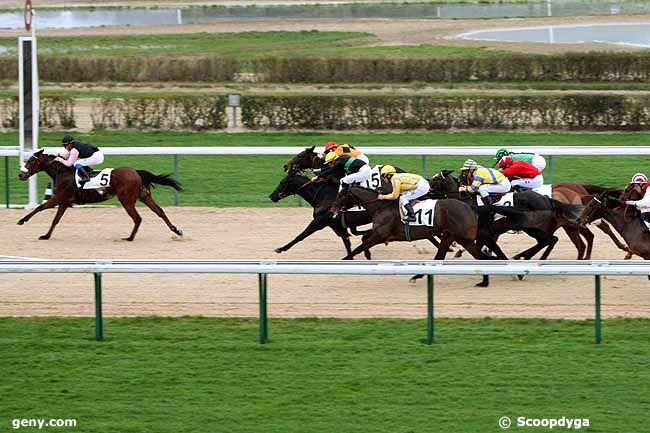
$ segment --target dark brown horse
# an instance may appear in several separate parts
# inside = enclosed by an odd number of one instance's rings
[[[489,259],[480,251],[475,242],[478,230],[478,220],[476,215],[468,205],[458,200],[437,200],[431,226],[410,226],[408,235],[401,217],[397,200],[377,200],[378,192],[362,187],[352,186],[344,194],[340,194],[335,205],[337,210],[359,205],[366,208],[372,219],[372,232],[363,240],[362,244],[354,249],[351,253],[344,257],[344,261],[352,259],[358,254],[368,250],[376,245],[396,241],[411,241],[423,239],[433,241],[435,236],[439,236],[440,244],[434,259],[443,261],[453,241],[459,243],[476,259]],[[484,281],[478,285],[487,286],[487,276],[484,276]],[[413,279],[422,277],[418,274]]]
[[[630,251],[646,260],[650,260],[650,232],[644,227],[636,209],[632,209],[619,199],[620,191],[614,190],[604,192],[593,198],[580,215],[578,221],[580,224],[586,224],[600,218],[606,219],[623,238],[629,247]]]
[[[602,186],[572,182],[562,182],[557,184],[553,184],[553,189],[561,188],[570,190],[578,194],[583,205],[587,205],[591,201],[593,197],[607,191],[615,191]],[[631,257],[631,253],[627,245],[620,241],[609,225],[602,219],[595,221],[594,225],[610,237],[610,238],[618,248],[626,252],[627,254],[625,258],[628,259]],[[587,252],[584,257],[585,260],[590,260],[593,242],[594,241],[588,242]],[[593,241],[593,233],[580,232],[587,239],[590,233]],[[633,197],[629,199],[634,200],[638,198]]]
[[[578,205],[564,203],[554,199],[550,199],[531,191],[525,191],[515,195],[515,207],[526,212],[509,212],[507,208],[500,207],[500,214],[507,216],[493,222],[486,221],[487,211],[482,207],[474,207],[475,212],[480,212],[478,242],[481,246],[485,245],[501,259],[508,259],[496,244],[496,240],[502,234],[511,230],[523,231],[537,241],[536,245],[515,255],[513,259],[531,259],[534,255],[543,250],[541,260],[546,259],[559,239],[554,234],[559,227],[564,227],[572,240],[579,235],[580,227],[571,221],[582,207]],[[460,182],[451,175],[452,171],[444,169],[430,180],[431,189],[430,196],[434,198],[457,198],[469,203],[473,203],[473,197],[466,194],[461,196],[458,191]],[[581,240],[582,246],[584,252],[584,244]],[[567,191],[567,195],[572,195]]]
[[[349,238],[348,227],[354,235],[363,235],[367,232],[360,232],[356,230],[357,226],[371,224],[371,219],[367,211],[341,213],[336,219],[330,210],[338,194],[339,185],[331,182],[313,182],[308,178],[298,173],[289,172],[280,182],[274,191],[270,194],[270,198],[273,202],[277,202],[289,196],[297,194],[313,207],[313,219],[307,227],[295,238],[290,242],[283,246],[275,249],[276,254],[284,252],[314,233],[327,227],[331,228],[341,239],[349,255],[351,251],[351,244]],[[363,252],[367,259],[371,258],[370,251]]]
[[[133,241],[142,220],[136,209],[135,205],[138,199],[146,204],[154,213],[164,220],[170,230],[179,236],[183,235],[183,231],[172,224],[162,209],[153,199],[151,192],[152,187],[156,184],[172,187],[178,191],[182,191],[181,185],[168,175],[156,175],[144,170],[137,170],[125,167],[113,169],[111,176],[110,185],[101,193],[97,190],[79,190],[76,185],[74,167],[68,167],[54,160],[55,156],[45,154],[40,150],[32,155],[21,170],[18,176],[23,182],[33,175],[42,171],[47,173],[52,179],[54,183],[54,193],[50,199],[36,208],[18,221],[18,225],[22,225],[33,217],[38,212],[58,206],[57,212],[47,233],[38,238],[45,241],[50,238],[55,227],[67,209],[75,204],[99,203],[116,196],[134,222],[134,226],[130,235],[123,240]]]

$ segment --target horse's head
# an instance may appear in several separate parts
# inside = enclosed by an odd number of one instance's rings
[[[18,176],[20,180],[25,181],[35,174],[42,171],[46,170],[56,156],[50,155],[46,155],[42,149],[32,154],[32,155],[21,168]]]
[[[642,189],[642,184],[636,183],[629,183],[623,191],[620,197],[620,201],[635,200],[639,200],[644,197],[644,192]]]
[[[453,170],[443,170],[432,177],[429,182],[430,186],[430,191],[429,196],[436,199],[441,199],[448,198],[449,195],[458,195],[458,190],[459,182],[452,176]]]
[[[301,187],[305,185],[309,182],[308,178],[297,173],[289,173],[282,179],[274,191],[270,194],[270,198],[273,202],[277,202],[289,196],[297,193]]]
[[[576,220],[577,223],[582,225],[587,224],[605,216],[608,209],[611,209],[621,202],[619,200],[611,196],[612,192],[606,191],[593,197],[591,201],[586,205]]]
[[[319,168],[319,159],[318,155],[314,150],[316,146],[312,146],[302,151],[290,160],[284,165],[284,171],[288,173],[295,173],[304,170],[308,169]]]

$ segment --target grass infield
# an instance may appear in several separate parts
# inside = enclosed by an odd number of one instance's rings
[[[460,146],[613,145],[625,147],[650,144],[650,133],[520,133],[491,131],[448,133],[246,133],[237,134],[217,133],[113,131],[97,131],[89,134],[75,134],[76,138],[104,146],[294,146],[324,145],[329,140],[365,147],[372,146]],[[186,190],[180,197],[180,204],[190,206],[246,207],[276,207],[297,206],[297,200],[291,197],[273,205],[268,196],[284,175],[282,167],[288,156],[180,156],[180,179]],[[553,178],[555,182],[570,180],[616,187],[625,185],[635,172],[647,170],[649,158],[634,156],[568,156],[553,158]],[[103,166],[130,166],[158,173],[170,173],[174,169],[172,156],[108,156]],[[368,155],[373,164],[390,163],[416,173],[422,173],[422,158],[418,155],[393,157]],[[22,203],[26,201],[27,184],[17,180],[18,166],[17,158],[10,158],[9,164],[11,203]],[[444,168],[459,169],[466,156],[432,157],[426,159],[427,175],[431,175]],[[43,146],[58,146],[64,132],[47,132],[40,135]],[[173,204],[173,192],[167,188],[156,188],[155,197],[163,205]],[[0,160],[0,204],[5,201],[5,163]],[[17,133],[0,133],[1,143],[17,143]],[[481,164],[490,165],[495,161],[490,157],[474,157]],[[39,176],[40,191],[44,191],[48,176]],[[548,166],[545,174],[548,180]]]
[[[437,342],[432,347],[424,344],[425,320],[342,320],[324,319],[270,320],[270,345],[258,345],[256,319],[180,318],[115,318],[106,320],[106,341],[95,343],[92,318],[0,318],[0,347],[3,371],[0,387],[0,429],[11,432],[13,418],[76,419],[78,432],[254,432],[499,432],[498,419],[508,415],[516,425],[516,417],[589,419],[589,432],[645,432],[650,405],[648,363],[650,356],[650,319],[611,319],[604,321],[604,344],[593,345],[593,321],[522,320],[514,319],[445,319],[436,321]],[[526,431],[513,424],[512,431]]]

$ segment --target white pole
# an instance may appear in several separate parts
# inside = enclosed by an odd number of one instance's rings
[[[39,127],[40,103],[38,69],[37,56],[37,41],[35,31],[35,21],[34,17],[35,13],[32,8],[32,24],[31,28],[32,36],[32,51],[31,49],[32,59],[31,65],[32,67],[32,151],[38,150],[39,146]],[[35,208],[38,204],[38,190],[37,176],[32,176],[29,181],[29,208]]]

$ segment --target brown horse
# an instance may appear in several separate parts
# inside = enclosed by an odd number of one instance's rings
[[[50,238],[55,227],[67,209],[74,204],[97,203],[105,201],[116,196],[134,222],[134,226],[130,235],[123,240],[132,241],[136,235],[142,219],[136,210],[135,204],[138,199],[146,204],[154,213],[164,220],[170,230],[179,236],[183,235],[182,230],[173,225],[160,207],[153,199],[150,189],[156,184],[170,186],[178,191],[182,191],[181,185],[168,175],[155,175],[147,171],[124,167],[113,169],[111,176],[110,185],[104,189],[103,194],[96,190],[79,190],[76,185],[74,167],[68,167],[54,160],[55,156],[45,154],[40,150],[32,155],[21,170],[18,176],[23,182],[33,175],[42,171],[47,173],[52,179],[54,183],[54,193],[51,198],[18,221],[18,225],[22,225],[40,211],[58,206],[57,212],[47,233],[38,238],[45,241]]]
[[[609,222],[619,234],[623,237],[630,249],[631,253],[635,254],[646,260],[650,260],[650,233],[643,225],[643,223],[638,216],[638,212],[635,208],[631,213],[625,203],[619,200],[620,191],[615,190],[611,191],[606,191],[595,197],[589,203],[578,218],[578,222],[582,224],[586,224],[595,220],[602,218]]]
[[[339,194],[334,209],[339,210],[357,205],[365,207],[372,218],[372,232],[364,238],[362,244],[354,249],[351,253],[344,257],[344,261],[352,259],[358,254],[368,250],[378,244],[396,241],[411,241],[425,239],[433,241],[435,236],[439,236],[440,244],[434,259],[443,261],[453,241],[459,243],[476,259],[489,259],[480,251],[475,242],[478,231],[478,219],[476,215],[468,205],[458,200],[437,200],[435,206],[431,225],[411,226],[407,235],[401,217],[397,200],[377,200],[378,192],[363,187],[351,186],[345,193]],[[477,285],[487,286],[487,275],[482,282]],[[423,277],[419,275],[412,278],[417,279]]]
[[[553,192],[558,188],[568,189],[578,194],[583,205],[587,205],[595,195],[598,195],[606,191],[610,191],[610,189],[601,186],[571,182],[562,182],[557,184],[553,184]],[[610,237],[610,238],[618,248],[626,252],[627,254],[625,258],[628,259],[631,257],[631,253],[627,245],[620,241],[609,225],[602,219],[597,221],[594,225]],[[587,253],[584,257],[585,261],[591,259],[591,254],[593,242],[593,235],[589,230],[589,233],[581,231],[581,233],[588,241]],[[591,243],[588,238],[591,234]],[[632,200],[637,199],[632,196]]]

